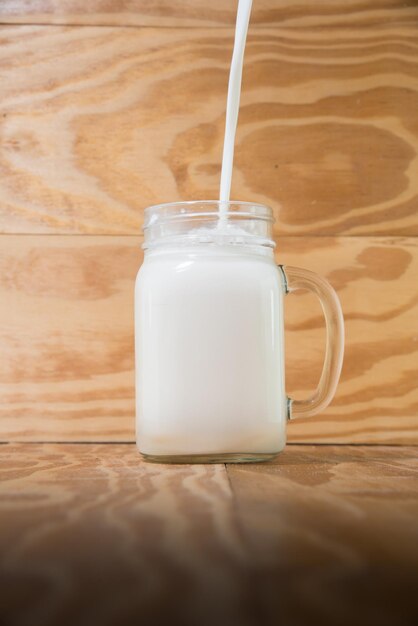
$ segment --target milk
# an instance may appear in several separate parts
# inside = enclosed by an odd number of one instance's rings
[[[274,454],[282,450],[285,444],[286,402],[284,387],[282,300],[283,288],[271,249],[255,251],[243,245],[227,246],[188,245],[184,243],[148,251],[136,285],[137,436],[141,453],[153,456],[174,456],[238,454]]]
[[[195,459],[202,456],[204,460],[228,460],[234,454],[241,460],[254,460],[279,453],[284,448],[287,413],[287,400],[284,389],[283,340],[283,283],[273,257],[271,235],[271,217],[244,203],[239,208],[240,214],[233,212],[229,203],[235,138],[239,106],[244,51],[252,0],[239,0],[235,40],[229,82],[219,204],[215,212],[204,203],[195,213],[188,205],[153,207],[146,223],[147,240],[151,242],[136,282],[136,331],[137,442],[141,453],[156,460]],[[197,217],[200,225],[195,227]]]
[[[220,188],[220,209],[221,216],[220,225],[225,221],[225,214],[227,207],[226,203],[230,198],[230,193],[232,174],[235,138],[239,109],[244,52],[252,4],[252,0],[239,0],[236,23],[235,39],[229,78],[224,141]]]

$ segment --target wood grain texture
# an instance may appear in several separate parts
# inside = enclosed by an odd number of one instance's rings
[[[157,202],[218,197],[227,83],[233,34],[231,28],[146,28],[5,26],[0,29],[0,135],[0,230],[5,233],[54,233],[139,234],[144,206]],[[276,233],[292,235],[418,235],[418,22],[410,14],[418,15],[417,3],[380,3],[374,14],[382,16],[385,27],[309,28],[254,28],[250,31],[246,57],[232,197],[265,202],[273,207],[277,219]],[[368,17],[370,3],[345,3],[348,13]],[[328,3],[322,11],[338,13],[342,5]],[[290,13],[303,13],[302,7],[293,4]],[[309,3],[307,11],[315,11],[316,4]]]
[[[2,439],[15,438],[54,440],[59,439],[109,441],[132,440],[134,432],[133,291],[135,277],[142,258],[139,238],[40,237],[4,236],[1,248],[0,275],[3,279],[0,296],[2,304],[0,330],[1,338],[0,393],[3,411],[0,407],[0,428]]]
[[[416,382],[418,378],[418,294],[416,277],[418,272],[418,241],[413,238],[394,238],[289,238],[279,239],[276,257],[279,261],[308,268],[328,278],[338,293],[344,313],[346,345],[342,377],[333,402],[324,413],[309,419],[297,420],[289,425],[289,436],[292,441],[341,442],[388,442],[397,443],[418,442],[418,391]],[[322,312],[313,296],[296,296],[286,298],[286,367],[288,392],[296,397],[306,397],[319,378],[323,355],[324,339]]]
[[[357,626],[413,626],[417,618],[416,571],[418,563],[417,538],[417,451],[410,448],[369,448],[290,446],[274,464],[231,467],[215,466],[167,466],[143,464],[133,445],[6,444],[0,448],[0,621],[8,626],[103,625],[153,624],[276,626],[278,614],[282,626],[305,626],[311,624]]]
[[[233,516],[231,494],[224,466],[178,466],[167,469],[162,466],[143,464],[134,445],[6,445],[1,448],[0,471],[0,622],[9,626],[31,626],[87,624],[98,625],[144,623],[153,625],[166,623],[209,626],[229,617],[228,623],[247,623],[244,615],[249,604],[245,596],[246,586],[240,571],[243,560],[242,547]]]
[[[246,545],[252,551],[258,584],[263,591],[270,615],[280,615],[281,623],[294,625],[321,624],[348,626],[354,624],[413,625],[418,619],[418,604],[416,592],[416,574],[418,567],[418,527],[416,523],[418,510],[418,450],[411,448],[340,447],[326,446],[307,447],[290,446],[277,462],[252,466],[227,466]]]
[[[24,0],[2,0],[0,7],[0,23],[24,23],[130,25],[187,26],[216,26],[224,24],[233,24],[235,20],[237,2],[233,0],[215,0],[209,3],[205,0],[123,0],[91,0],[87,3],[83,3],[78,0]],[[417,8],[414,0],[368,0],[328,0],[324,1],[304,0],[303,4],[295,4],[294,0],[257,0],[254,4],[251,21],[253,25],[283,25],[294,28],[319,27],[385,26],[389,23],[403,24],[417,17]]]
[[[134,436],[133,282],[142,258],[139,237],[9,236],[3,235],[0,247],[0,440],[35,440],[132,441]],[[289,440],[301,442],[378,442],[399,443],[418,442],[417,329],[418,298],[416,284],[418,265],[417,241],[413,238],[290,237],[279,240],[276,255],[277,262],[307,267],[327,277],[338,291],[345,315],[347,348],[342,378],[334,403],[321,415],[289,424]],[[291,295],[286,298],[286,326],[287,392],[294,397],[303,397],[313,390],[319,377],[323,354],[323,321],[319,306],[312,295]]]

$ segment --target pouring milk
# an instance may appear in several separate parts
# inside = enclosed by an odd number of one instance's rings
[[[303,286],[319,295],[327,320],[328,343],[324,371],[317,389],[311,398],[293,403],[295,414],[311,415],[325,406],[332,398],[341,368],[342,352],[342,318],[335,292],[323,279],[310,272],[296,268],[278,269],[274,259],[271,209],[254,203],[229,201],[244,51],[252,1],[239,0],[234,47],[229,80],[219,201],[181,202],[150,207],[145,212],[144,237],[145,258],[136,282],[135,309],[137,446],[146,459],[161,462],[227,462],[260,461],[275,457],[285,447],[287,422],[291,404],[285,393],[284,364],[283,300],[286,292]]]

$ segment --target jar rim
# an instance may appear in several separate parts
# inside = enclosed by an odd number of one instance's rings
[[[197,245],[260,246],[272,248],[275,244],[272,235],[272,225],[274,221],[272,209],[266,205],[245,201],[194,200],[190,201],[165,203],[148,207],[145,211],[143,229],[144,237],[143,250],[162,246],[187,245]]]
[[[268,206],[257,202],[242,201],[198,200],[192,200],[190,201],[178,201],[153,205],[146,208],[144,212],[144,220],[143,229],[144,231],[159,221],[174,220],[181,218],[192,217],[214,216],[219,213],[221,205],[227,206],[227,210],[222,211],[222,215],[226,217],[236,217],[260,220],[272,223],[275,222],[272,209]]]

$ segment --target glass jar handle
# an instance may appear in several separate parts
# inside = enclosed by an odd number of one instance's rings
[[[305,269],[289,266],[279,266],[284,276],[284,283],[286,294],[299,290],[307,290],[316,294],[320,301],[325,318],[326,328],[326,346],[324,363],[319,383],[313,395],[304,400],[293,400],[288,397],[288,417],[293,418],[313,416],[326,408],[334,396],[341,372],[344,350],[344,322],[340,302],[334,289],[325,279],[315,273]]]

